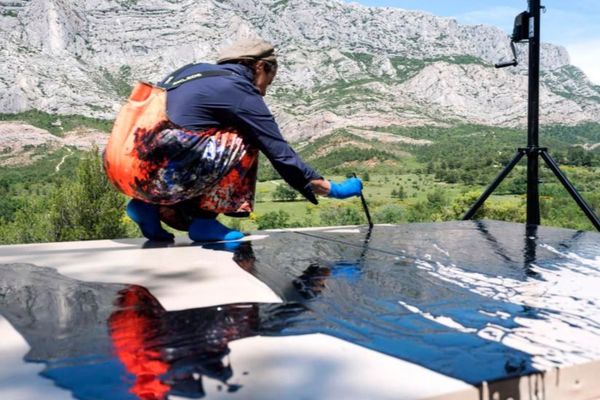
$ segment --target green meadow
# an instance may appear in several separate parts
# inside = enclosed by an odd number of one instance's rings
[[[402,223],[459,220],[488,185],[510,160],[526,139],[524,132],[516,129],[469,125],[452,127],[400,127],[343,129],[312,141],[293,145],[302,158],[328,179],[340,182],[354,172],[363,179],[365,195],[374,223]],[[15,166],[3,165],[0,170],[0,243],[17,243],[126,237],[140,237],[136,225],[123,212],[127,200],[106,181],[98,152],[82,152],[73,148],[54,151],[41,147],[29,150],[37,156],[31,164]],[[310,204],[280,179],[265,158],[261,157],[254,212],[247,218],[220,217],[226,225],[247,231],[281,228],[367,224],[360,199],[338,200],[319,198],[319,205]],[[600,212],[600,147],[592,145],[600,142],[600,124],[586,124],[573,127],[559,126],[545,127],[541,137],[564,172],[596,212]],[[540,170],[540,194],[543,225],[589,230],[594,228],[548,169],[541,165]],[[485,204],[475,218],[523,222],[525,217],[526,163],[523,159]],[[50,118],[34,114],[26,116],[40,126],[46,126]],[[97,121],[72,118],[69,123],[98,126]],[[0,163],[8,157],[8,153],[0,155]],[[64,159],[60,169],[56,172],[56,165]],[[380,134],[386,137],[385,141],[376,139]]]

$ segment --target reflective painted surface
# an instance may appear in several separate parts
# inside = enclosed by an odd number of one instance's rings
[[[496,222],[467,223],[415,224],[391,227],[377,226],[370,234],[365,228],[359,232],[309,232],[280,235],[254,244],[256,259],[253,274],[270,285],[284,300],[302,303],[310,312],[295,318],[284,331],[288,333],[304,333],[316,330],[404,359],[473,384],[524,374],[557,366],[600,359],[600,234],[543,228],[527,231],[522,225]]]
[[[472,384],[507,378],[545,369],[600,359],[600,252],[600,234],[558,229],[526,230],[523,225],[495,222],[459,222],[438,224],[420,224],[326,231],[282,232],[238,245],[211,245],[202,248],[228,252],[238,266],[267,284],[284,301],[280,303],[248,302],[167,310],[158,298],[159,288],[124,283],[86,282],[55,270],[30,264],[4,264],[0,266],[0,313],[31,347],[23,362],[43,364],[40,375],[81,399],[161,399],[174,394],[188,399],[205,396],[205,379],[220,381],[222,392],[242,399],[246,388],[232,382],[231,344],[244,338],[289,336],[322,333],[422,366],[437,373]],[[240,372],[251,375],[261,372],[252,370]],[[170,281],[166,271],[161,284]]]

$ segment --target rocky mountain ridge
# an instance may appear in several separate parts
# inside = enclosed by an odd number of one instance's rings
[[[267,100],[289,140],[300,140],[325,134],[344,127],[443,125],[465,123],[505,126],[522,126],[526,125],[527,91],[526,58],[522,56],[519,68],[494,69],[492,63],[511,56],[507,34],[494,27],[460,25],[456,21],[419,12],[388,8],[371,8],[334,0],[72,0],[1,0],[0,8],[0,112],[7,113],[33,109],[59,114],[77,114],[112,119],[135,80],[156,81],[172,69],[190,62],[214,59],[218,48],[238,38],[259,36],[276,43],[282,68]],[[541,122],[575,124],[587,121],[600,122],[600,87],[593,85],[580,70],[570,65],[566,49],[544,43],[542,50]]]

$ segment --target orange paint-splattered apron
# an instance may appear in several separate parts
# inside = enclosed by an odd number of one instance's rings
[[[161,205],[161,218],[170,225],[180,229],[186,228],[194,214],[194,210],[243,215],[252,211],[254,199],[258,162],[258,150],[249,144],[235,128],[211,128],[201,131],[192,131],[181,128],[170,121],[166,114],[166,90],[146,83],[138,83],[128,101],[119,113],[104,154],[104,167],[110,181],[121,191],[129,196],[149,203]]]

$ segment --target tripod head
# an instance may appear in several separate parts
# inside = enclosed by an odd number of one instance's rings
[[[513,55],[513,61],[503,62],[495,64],[495,68],[503,68],[511,66],[517,66],[518,64],[515,43],[517,43],[529,40],[530,31],[530,15],[528,11],[524,11],[516,16],[514,22],[513,33],[511,37],[511,48]]]

